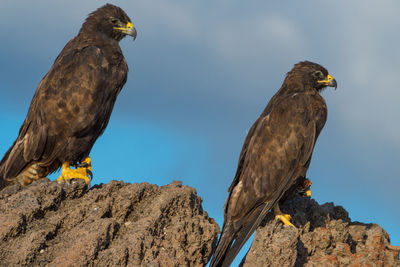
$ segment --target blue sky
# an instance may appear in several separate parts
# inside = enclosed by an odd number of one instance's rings
[[[105,183],[113,179],[129,182],[147,182],[162,185],[181,179],[184,184],[195,187],[204,201],[204,209],[222,225],[222,210],[229,186],[236,170],[237,161],[246,133],[272,96],[279,88],[285,75],[297,61],[309,60],[319,63],[326,67],[339,83],[337,91],[327,89],[323,93],[328,105],[328,121],[318,140],[308,174],[313,183],[312,190],[314,198],[321,203],[332,202],[345,207],[353,220],[378,223],[388,232],[394,245],[400,245],[400,194],[400,126],[398,119],[400,112],[400,93],[398,80],[400,69],[399,2],[394,0],[372,1],[283,1],[173,1],[157,0],[141,1],[109,1],[123,8],[132,19],[139,33],[136,41],[127,38],[120,43],[130,68],[128,81],[118,99],[109,125],[104,135],[98,139],[91,153],[94,171],[94,183]],[[67,41],[75,36],[86,16],[105,2],[99,1],[2,0],[0,4],[0,115],[0,153],[4,153],[15,139],[37,85]]]

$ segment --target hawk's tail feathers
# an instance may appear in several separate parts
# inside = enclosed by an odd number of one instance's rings
[[[260,206],[251,212],[243,221],[241,229],[236,233],[231,225],[227,225],[228,229],[226,230],[224,229],[219,242],[212,261],[209,267],[229,267],[242,247],[255,231],[261,223],[265,217],[271,207],[267,204],[263,204],[265,205]]]
[[[7,186],[7,184],[2,174],[0,172],[0,190],[1,190]]]
[[[23,185],[29,184],[28,180],[29,181],[35,180],[38,172],[38,168],[37,164],[28,165],[29,163],[25,161],[23,154],[24,154],[24,147],[22,143],[15,141],[14,143],[5,154],[3,158],[0,163],[0,190],[6,186],[13,183],[17,182]]]
[[[14,153],[14,148],[15,148],[17,144],[17,139],[13,144],[7,151],[0,162],[0,190],[9,184],[7,178],[10,168],[10,162],[14,162],[13,158],[17,158],[19,154],[21,157],[22,155],[22,153]]]
[[[216,267],[223,266],[222,264],[224,261],[226,255],[235,237],[235,232],[232,225],[229,223],[225,225],[224,226],[222,230],[221,236],[218,243],[211,262],[209,267]]]

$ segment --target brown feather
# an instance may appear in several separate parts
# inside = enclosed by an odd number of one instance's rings
[[[10,183],[25,181],[29,178],[19,178],[21,175],[25,177],[36,170],[40,175],[31,175],[32,181],[41,178],[58,169],[63,162],[75,163],[81,161],[88,156],[96,140],[104,131],[108,123],[115,101],[127,78],[128,67],[119,46],[119,41],[126,35],[114,29],[109,17],[114,17],[125,23],[131,22],[129,18],[121,8],[108,4],[89,15],[77,36],[68,42],[56,59],[52,67],[39,84],[31,103],[25,121],[21,127],[18,138],[2,159],[0,169],[0,178]]]
[[[229,189],[229,195],[224,206],[224,223],[220,239],[210,266],[229,266],[243,245],[256,229],[267,213],[271,209],[290,194],[295,192],[294,188],[303,181],[310,163],[312,153],[316,140],[326,121],[327,115],[327,110],[325,102],[318,92],[324,88],[314,79],[313,72],[319,71],[328,76],[328,71],[318,64],[310,62],[300,62],[289,72],[280,90],[274,95],[261,115],[252,126],[245,140],[239,159],[238,168],[234,179]]]

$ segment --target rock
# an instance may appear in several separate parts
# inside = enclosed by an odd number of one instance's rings
[[[375,224],[367,224],[351,221],[346,210],[339,206],[334,206],[332,202],[320,205],[314,200],[298,196],[294,196],[281,207],[284,212],[292,215],[292,221],[298,229],[278,223],[270,213],[257,230],[251,247],[246,256],[242,261],[241,265],[246,267],[255,266],[327,266],[400,266],[399,255],[400,247],[392,246],[388,235],[382,228]]]
[[[17,185],[10,186],[0,191],[0,266],[204,266],[208,262],[216,243],[219,227],[202,208],[201,201],[194,189],[176,182],[160,187],[146,183],[135,184],[113,181],[107,184],[95,186],[88,190],[83,182],[79,181],[70,185],[58,184],[47,179],[42,179],[24,188]],[[351,221],[346,210],[331,203],[320,205],[311,199],[294,196],[282,206],[282,211],[292,215],[292,222],[299,228],[295,229],[274,220],[272,214],[268,215],[256,232],[251,248],[242,262],[244,266],[400,266],[399,255],[400,248],[391,245],[388,234],[376,224],[365,224]]]
[[[23,188],[16,186],[6,187],[0,194],[0,266],[202,266],[208,262],[219,232],[219,227],[202,208],[200,199],[194,189],[176,182],[160,187],[146,183],[132,184],[115,181],[86,190],[86,185],[79,181],[70,185],[60,185],[45,178]]]

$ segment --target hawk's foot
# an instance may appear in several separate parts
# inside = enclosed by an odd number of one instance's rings
[[[307,190],[306,190],[304,194],[305,194],[306,197],[311,197],[311,190],[309,189]]]
[[[311,188],[312,182],[308,179],[306,177],[303,183],[304,193],[303,191],[303,196],[310,197],[311,197],[311,191],[310,186]]]
[[[279,220],[286,225],[291,226],[295,228],[297,228],[290,222],[291,216],[288,214],[278,214],[280,215],[275,215],[275,219]]]
[[[86,159],[79,164],[78,164],[76,169],[71,169],[71,164],[65,161],[62,165],[62,169],[60,177],[56,180],[58,181],[56,182],[63,183],[61,182],[70,183],[70,180],[75,179],[83,179],[88,186],[90,187],[90,182],[92,178],[92,174],[91,161],[90,157],[87,157]]]
[[[306,177],[303,183],[304,187],[306,188],[311,186],[312,184],[312,182],[308,179]]]

